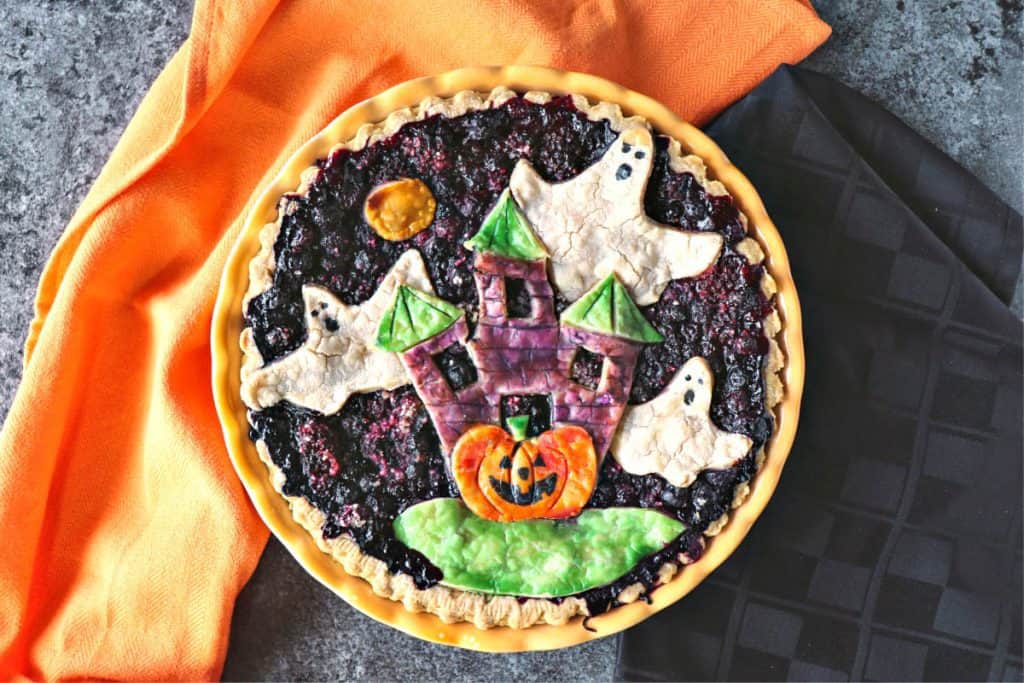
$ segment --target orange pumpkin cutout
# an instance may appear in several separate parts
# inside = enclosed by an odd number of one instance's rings
[[[507,522],[537,518],[560,519],[577,515],[589,499],[596,483],[597,461],[592,439],[584,429],[576,426],[568,426],[550,430],[533,439],[525,439],[527,416],[508,419],[513,435],[494,425],[478,425],[467,430],[456,443],[452,456],[453,472],[464,501],[475,514],[489,520]]]

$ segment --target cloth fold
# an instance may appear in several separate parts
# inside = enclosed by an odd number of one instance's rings
[[[1021,680],[1022,324],[1008,308],[1021,267],[1022,219],[980,182],[889,113],[830,78],[797,68],[783,68],[717,119],[707,130],[757,187],[786,244],[804,310],[807,376],[799,433],[774,497],[744,543],[724,565],[684,600],[623,635],[616,678],[628,680]]]
[[[24,376],[0,437],[0,533],[9,550],[0,557],[0,680],[22,675],[37,678],[215,678],[221,670],[233,601],[254,567],[267,537],[225,456],[209,387],[209,321],[221,267],[253,196],[291,152],[347,107],[403,80],[473,64],[532,63],[595,73],[651,95],[698,124],[737,99],[782,63],[800,60],[829,35],[806,0],[764,0],[757,2],[577,0],[557,3],[539,1],[345,3],[200,0],[195,7],[191,36],[156,81],[58,244],[43,273],[25,356]]]

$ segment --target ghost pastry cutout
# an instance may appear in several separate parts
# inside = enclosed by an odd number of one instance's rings
[[[283,400],[326,414],[333,414],[341,409],[351,394],[399,387],[411,382],[397,355],[377,348],[373,343],[380,320],[394,298],[397,287],[405,283],[432,294],[433,289],[423,261],[418,251],[411,249],[402,254],[370,299],[359,305],[346,305],[324,288],[306,284],[302,289],[307,337],[302,346],[286,356],[265,366],[243,371],[242,397],[247,406],[255,410],[269,407]]]
[[[612,445],[613,455],[625,471],[635,475],[658,474],[676,487],[690,486],[701,471],[712,469],[726,469],[732,467],[749,452],[752,442],[748,437],[719,429],[709,417],[714,380],[709,363],[702,357],[693,357],[683,365],[663,392],[651,401],[640,405],[627,407]]]
[[[571,301],[581,297],[594,283],[614,272],[627,287],[638,305],[654,304],[670,280],[700,275],[716,261],[723,245],[723,237],[718,233],[692,232],[661,224],[648,218],[644,211],[643,197],[652,168],[654,147],[651,133],[644,127],[633,127],[622,132],[598,161],[577,176],[561,183],[550,183],[541,178],[527,160],[520,160],[512,173],[510,184],[513,195],[539,237],[551,253],[551,268],[554,281],[561,294]]]

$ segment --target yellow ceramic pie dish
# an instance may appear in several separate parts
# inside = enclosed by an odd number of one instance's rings
[[[272,183],[262,190],[226,263],[213,317],[211,334],[213,394],[231,461],[265,523],[309,573],[365,614],[408,633],[430,641],[483,651],[500,652],[555,649],[614,634],[635,624],[682,598],[732,553],[757,519],[775,488],[795,435],[804,378],[804,363],[800,309],[783,243],[754,188],[708,137],[653,100],[595,76],[537,67],[472,67],[403,83],[344,112],[292,156]],[[590,100],[618,104],[626,115],[640,115],[657,129],[680,142],[684,152],[695,154],[705,161],[709,179],[721,181],[748,222],[748,232],[765,253],[764,265],[777,285],[775,305],[783,327],[776,338],[787,360],[781,374],[785,394],[775,409],[775,429],[765,448],[765,460],[750,484],[749,496],[730,515],[725,527],[709,541],[703,556],[650,594],[650,602],[637,601],[589,619],[585,629],[580,616],[563,625],[537,625],[522,629],[499,627],[483,630],[468,622],[448,624],[431,613],[408,611],[403,604],[376,595],[367,581],[347,573],[341,565],[319,549],[313,537],[294,519],[286,499],[275,490],[265,467],[248,435],[247,410],[240,397],[242,304],[249,282],[249,263],[260,250],[259,231],[276,217],[278,197],[299,187],[301,173],[337,145],[351,139],[361,125],[380,121],[393,111],[415,105],[428,97],[446,97],[465,90],[488,91],[500,86],[516,90],[585,95]]]

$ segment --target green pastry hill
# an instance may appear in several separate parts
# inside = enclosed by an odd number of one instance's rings
[[[682,523],[655,510],[635,508],[586,509],[571,522],[537,519],[508,523],[489,521],[476,516],[458,499],[435,499],[410,507],[395,520],[394,527],[398,540],[424,555],[443,572],[442,583],[451,587],[488,593],[535,597],[557,597],[571,595],[613,582],[631,570],[640,559],[662,549],[685,529]]]

